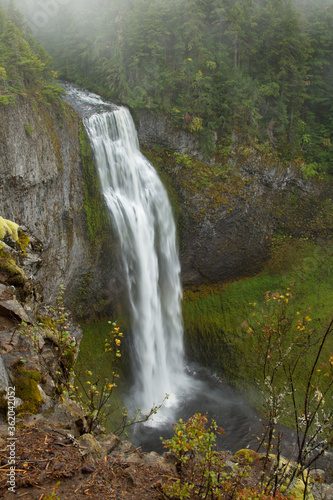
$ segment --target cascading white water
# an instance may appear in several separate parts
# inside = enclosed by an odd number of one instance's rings
[[[146,451],[153,449],[162,452],[160,436],[169,437],[174,433],[170,425],[180,417],[185,420],[197,412],[207,414],[226,430],[226,436],[222,438],[221,448],[235,451],[254,446],[262,429],[259,419],[243,400],[222,382],[204,371],[197,365],[187,367],[188,375],[183,374],[183,337],[180,307],[181,289],[179,279],[180,268],[176,251],[174,223],[165,191],[151,165],[139,152],[135,128],[128,111],[104,101],[100,96],[76,88],[69,84],[64,84],[66,99],[85,119],[85,124],[94,152],[105,195],[119,238],[127,283],[132,320],[132,328],[135,344],[134,362],[137,384],[133,391],[135,397],[134,406],[139,406],[145,412],[163,400],[165,393],[174,394],[179,397],[169,399],[167,403],[174,403],[171,410],[159,411],[155,421],[148,428],[141,426],[139,434],[130,436],[132,441]]]
[[[110,211],[120,242],[123,265],[126,277],[131,316],[131,328],[134,340],[134,354],[133,359],[136,384],[134,392],[136,403],[146,413],[154,404],[160,404],[166,395],[176,392],[181,382],[183,370],[183,331],[180,301],[181,297],[180,266],[177,252],[175,227],[171,207],[165,190],[154,168],[140,152],[135,127],[129,112],[126,108],[119,107],[110,112],[95,114],[85,120],[85,125],[93,148],[105,198]]]

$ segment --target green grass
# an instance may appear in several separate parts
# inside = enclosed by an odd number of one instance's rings
[[[197,358],[206,365],[214,368],[238,387],[244,386],[245,378],[254,380],[255,374],[248,370],[246,359],[252,353],[247,351],[242,325],[252,313],[251,303],[264,304],[265,291],[282,292],[293,283],[292,292],[295,298],[290,303],[289,311],[293,317],[297,311],[303,312],[310,308],[309,314],[312,319],[312,324],[319,334],[324,332],[326,325],[333,315],[333,243],[318,245],[311,241],[303,240],[293,240],[289,238],[285,241],[277,242],[276,249],[261,275],[229,284],[223,289],[217,287],[203,286],[197,291],[185,290],[183,309],[186,343],[189,355]],[[326,343],[325,356],[333,352],[333,338]]]
[[[106,353],[104,341],[111,329],[111,325],[110,325],[107,320],[93,323],[87,325],[83,325],[83,337],[80,344],[80,349],[76,367],[76,373],[78,373],[81,381],[85,384],[89,380],[94,381],[95,377],[100,379],[103,382],[107,376],[109,379],[112,372],[112,367],[110,358],[110,354]],[[125,363],[120,363],[118,372],[120,376],[117,383],[117,388],[114,392],[110,401],[111,405],[111,414],[106,418],[105,427],[107,432],[112,432],[119,424],[122,414],[123,404],[121,395],[125,385],[124,374],[126,368]],[[90,370],[94,375],[90,378],[85,374],[85,370]],[[78,378],[76,376],[75,385],[78,385]]]

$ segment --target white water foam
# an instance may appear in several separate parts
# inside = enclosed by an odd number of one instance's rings
[[[181,299],[180,266],[177,252],[175,227],[171,207],[165,190],[154,168],[140,152],[135,127],[129,112],[126,108],[118,107],[112,111],[94,115],[85,119],[85,125],[93,148],[104,195],[120,242],[123,266],[126,278],[131,315],[131,326],[134,342],[133,362],[135,379],[133,394],[135,405],[140,407],[142,413],[146,413],[155,405],[159,405],[167,394],[171,395],[165,405],[171,406],[177,402],[177,393],[183,389],[185,382],[183,354],[183,329],[180,303]]]

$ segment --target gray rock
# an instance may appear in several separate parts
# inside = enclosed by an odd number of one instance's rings
[[[308,473],[312,480],[316,482],[323,482],[323,480],[322,479],[325,473],[326,472],[322,469],[313,469],[308,472],[310,473]]]
[[[136,453],[132,453],[134,454],[124,455],[126,456],[121,455],[122,460],[127,464],[133,465],[135,464],[142,463],[143,461],[142,457]]]
[[[11,298],[15,297],[15,294],[16,290],[14,286],[8,286],[1,283],[0,284],[0,299],[3,297],[1,297],[4,293],[4,295],[8,294],[10,297]]]
[[[105,454],[106,455],[107,455],[113,452],[119,446],[121,442],[119,437],[113,434],[108,434],[107,436],[99,440],[99,442]]]
[[[43,401],[43,405],[41,409],[41,411],[45,411],[48,410],[54,406],[54,399],[47,395],[39,383],[37,386],[38,388]]]
[[[149,466],[156,467],[167,473],[175,473],[176,469],[176,468],[173,462],[155,452],[151,452],[147,454],[146,454],[143,459],[144,464]]]
[[[14,316],[17,320],[18,321],[23,321],[27,323],[31,323],[31,320],[26,312],[22,306],[15,298],[8,300],[1,300],[1,297],[0,300],[0,309],[1,313],[12,317]]]
[[[6,391],[6,390],[9,385],[9,379],[7,371],[1,354],[0,355],[0,392],[2,391]]]
[[[311,492],[315,500],[333,500],[333,486],[325,483],[312,483],[311,488]]]
[[[75,402],[69,399],[67,399],[55,405],[53,412],[48,418],[49,421],[60,424],[63,428],[71,430],[76,430],[76,421],[81,421],[84,417],[84,413],[81,407]]]
[[[154,113],[151,113],[145,110],[140,110],[139,114],[138,129],[138,135],[141,141],[149,145],[159,145],[176,150],[183,154],[188,153],[201,157],[199,150],[199,142],[191,133],[184,130],[175,130],[166,115]]]
[[[77,439],[77,440],[79,444],[81,452],[83,456],[98,460],[98,459],[102,458],[103,454],[103,449],[99,442],[97,441],[95,437],[90,434],[85,434],[81,436]]]
[[[121,441],[120,445],[118,446],[116,452],[122,454],[126,455],[127,454],[131,454],[134,452],[136,452],[136,447],[130,442],[126,440],[125,441]]]

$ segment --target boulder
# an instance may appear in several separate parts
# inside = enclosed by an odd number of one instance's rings
[[[0,315],[5,316],[13,317],[19,322],[23,321],[27,323],[31,323],[31,320],[26,312],[22,306],[15,298],[8,300],[2,300],[0,295]]]
[[[108,455],[114,451],[119,446],[121,442],[119,437],[113,434],[108,434],[108,435],[101,439],[99,441],[105,455]]]
[[[101,445],[92,434],[84,434],[77,439],[79,444],[82,455],[88,458],[97,460],[102,458],[104,453],[103,447]]]
[[[53,412],[45,417],[49,422],[57,424],[61,427],[68,430],[76,437],[80,436],[82,427],[82,423],[85,419],[83,410],[81,406],[72,400],[66,398],[65,400],[55,405]]]

